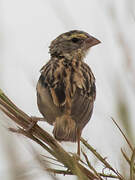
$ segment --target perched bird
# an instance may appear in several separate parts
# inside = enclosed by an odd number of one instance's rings
[[[78,141],[78,148],[77,152],[80,156],[80,140],[81,134],[83,129],[90,119],[92,114],[94,101],[96,96],[95,78],[90,68],[83,60],[86,54],[91,47],[100,43],[100,41],[85,32],[77,30],[73,30],[60,35],[56,39],[51,42],[50,49],[50,53],[51,57],[47,64],[42,67],[41,71],[41,75],[37,84],[37,102],[39,110],[49,124],[54,125],[53,134],[57,141],[70,141],[74,142]]]

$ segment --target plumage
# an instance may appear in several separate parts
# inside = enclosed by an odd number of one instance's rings
[[[59,36],[51,43],[50,50],[51,58],[48,62],[41,70],[41,75],[37,84],[37,100],[38,108],[49,124],[54,125],[53,133],[55,138],[60,141],[70,141],[74,142],[78,140],[79,141],[82,130],[87,123],[90,119],[92,114],[94,102],[96,95],[95,78],[90,68],[83,60],[83,59],[89,48],[101,42],[100,41],[84,32],[75,30],[63,34]]]

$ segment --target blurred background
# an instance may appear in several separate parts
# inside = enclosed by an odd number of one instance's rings
[[[30,115],[35,116],[41,116],[37,109],[36,100],[36,84],[40,74],[39,71],[44,64],[49,60],[48,47],[51,41],[59,35],[67,31],[76,29],[85,31],[94,36],[103,43],[91,49],[85,60],[91,68],[96,78],[97,94],[93,115],[90,121],[85,128],[82,135],[88,142],[112,164],[114,168],[120,170],[127,179],[129,175],[129,167],[121,154],[121,147],[130,156],[130,151],[124,139],[111,119],[112,116],[119,124],[124,133],[125,133],[133,145],[135,142],[135,122],[134,118],[135,98],[135,37],[135,1],[133,0],[82,0],[27,0],[1,0],[0,3],[0,77],[0,87],[13,102],[24,111]],[[15,125],[2,113],[0,113],[0,179],[7,180],[33,180],[37,179],[40,180],[45,179],[50,180],[53,178],[42,170],[33,153],[39,152],[44,155],[46,155],[45,151],[34,143],[23,137],[8,132],[7,128]],[[62,146],[68,151],[76,152],[76,145],[71,143],[62,143]],[[49,132],[52,133],[52,127],[46,123],[38,123]],[[101,169],[95,158],[91,154],[89,156],[95,167]],[[69,179],[69,176],[56,175],[55,179]],[[71,176],[70,179],[77,179]]]

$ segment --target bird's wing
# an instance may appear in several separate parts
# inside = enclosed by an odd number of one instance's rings
[[[64,72],[65,73],[63,65],[62,66],[61,62],[53,60],[50,60],[41,70],[41,74],[40,78],[42,81],[42,85],[48,89],[51,97],[55,105],[59,107],[64,105],[65,103],[66,98],[65,91]]]
[[[75,87],[76,85],[76,90],[73,97],[72,102],[71,115],[76,122],[77,125],[82,129],[88,122],[89,121],[92,114],[94,101],[96,96],[96,93],[95,80],[94,76],[89,66],[83,62],[82,62],[79,69],[74,77]],[[81,75],[78,75],[79,74]]]

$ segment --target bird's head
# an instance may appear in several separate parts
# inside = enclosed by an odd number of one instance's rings
[[[71,59],[77,54],[82,55],[82,58],[91,47],[100,43],[100,41],[87,33],[82,31],[77,30],[73,30],[62,34],[56,38],[56,39],[51,42],[50,48],[50,52],[51,56],[57,56],[55,57],[64,56],[68,58]]]

